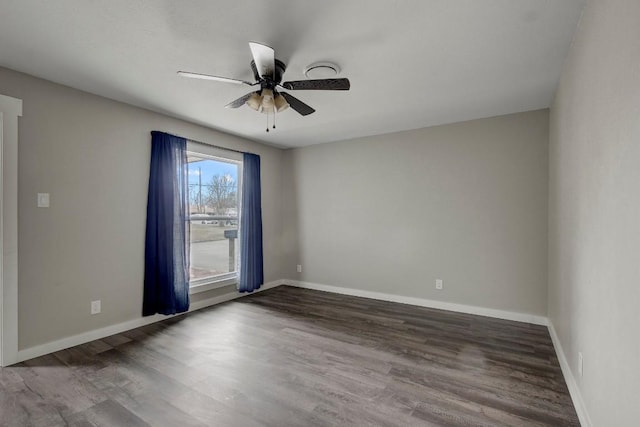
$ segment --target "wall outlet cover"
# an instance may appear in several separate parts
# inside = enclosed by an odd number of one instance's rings
[[[580,351],[578,354],[578,372],[581,377],[583,376],[583,355]]]
[[[91,301],[91,313],[92,315],[99,314],[101,311],[101,300]]]
[[[37,206],[40,207],[49,207],[50,205],[50,197],[49,193],[38,193],[37,196]]]

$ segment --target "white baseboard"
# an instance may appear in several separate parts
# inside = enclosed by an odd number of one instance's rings
[[[404,296],[335,286],[314,283],[292,280],[284,280],[284,284],[296,287],[361,297],[418,306],[452,311],[501,319],[547,326],[547,318],[543,316],[480,307],[413,297]]]
[[[547,325],[547,319],[541,316],[512,312],[418,298],[368,291],[333,286],[292,280],[277,280],[264,284],[257,292],[267,290],[284,284],[297,287],[368,298],[439,309],[517,321],[542,325]],[[170,316],[158,315],[137,318],[128,321],[68,337],[58,340],[24,349],[18,351],[17,362],[23,361],[106,337],[163,320]],[[232,292],[192,303],[189,312],[252,294],[250,293]]]
[[[283,284],[296,287],[381,300],[464,313],[547,326],[558,358],[561,369],[580,422],[583,427],[593,427],[579,388],[570,368],[552,322],[547,317],[515,312],[506,311],[446,302],[382,293],[313,283],[293,280],[283,280]]]
[[[173,317],[159,314],[138,318],[117,324],[79,334],[18,351],[17,362],[28,360],[37,357],[106,337],[160,321]],[[276,280],[262,285],[261,288],[251,293],[247,293],[231,292],[192,303],[188,312],[190,312],[252,294],[276,287],[284,283],[282,280]],[[184,314],[184,312],[176,315],[177,316]]]
[[[398,295],[299,281],[282,279],[266,283],[258,290],[252,293],[231,292],[221,295],[192,303],[189,312],[197,310],[283,285],[380,300],[483,316],[501,319],[547,326],[549,330],[565,381],[567,385],[581,425],[585,427],[591,427],[592,423],[589,417],[581,394],[570,368],[552,322],[543,316],[480,307]],[[171,316],[158,315],[143,317],[98,329],[18,351],[17,362],[23,361],[82,344],[167,319]]]
[[[570,368],[552,322],[547,317],[523,313],[506,311],[446,302],[362,290],[327,285],[293,280],[283,280],[285,285],[334,293],[387,301],[464,313],[547,326],[556,352],[563,375],[580,422],[583,427],[593,427],[579,388]]]
[[[548,323],[548,327],[550,334],[560,365],[561,369],[580,422],[582,427],[592,427],[592,423],[587,411],[582,395],[572,372],[561,344],[551,320],[549,318]]]

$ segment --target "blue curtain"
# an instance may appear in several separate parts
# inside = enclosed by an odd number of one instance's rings
[[[263,268],[262,221],[261,208],[260,156],[244,152],[243,157],[242,194],[240,220],[240,273],[238,291],[243,292],[251,292],[259,288],[264,283]]]
[[[189,306],[189,246],[186,216],[188,207],[187,200],[187,172],[186,139],[153,130],[148,198],[145,251],[145,266],[143,312],[144,317],[155,313],[172,314],[188,311]]]

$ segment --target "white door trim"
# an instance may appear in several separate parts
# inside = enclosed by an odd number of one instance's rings
[[[0,366],[7,366],[17,362],[18,350],[18,231],[17,191],[18,169],[17,157],[18,151],[18,117],[22,116],[22,100],[6,96],[0,94]]]

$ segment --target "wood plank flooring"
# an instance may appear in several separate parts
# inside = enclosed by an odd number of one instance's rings
[[[0,425],[6,426],[330,426],[575,426],[579,424],[546,327],[282,286],[261,293],[48,355],[0,370]]]

